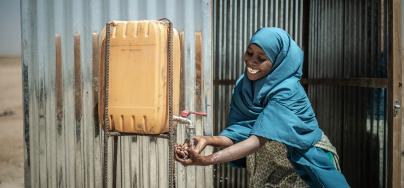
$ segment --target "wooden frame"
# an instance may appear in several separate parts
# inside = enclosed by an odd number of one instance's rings
[[[402,85],[401,80],[401,56],[400,52],[401,46],[401,0],[392,0],[388,2],[388,10],[387,14],[388,18],[387,26],[388,36],[388,60],[389,64],[388,71],[388,105],[387,109],[388,115],[388,130],[387,137],[388,141],[387,170],[387,187],[399,188],[401,183],[401,115],[399,109],[400,102]]]

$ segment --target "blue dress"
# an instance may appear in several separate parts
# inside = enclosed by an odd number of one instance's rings
[[[287,146],[289,159],[294,165],[298,173],[306,183],[312,187],[336,187],[341,188],[349,186],[341,172],[335,168],[334,162],[329,157],[330,153],[314,146],[320,139],[323,133],[319,127],[312,107],[303,87],[301,86],[300,81],[302,74],[303,52],[284,30],[277,28],[262,28],[255,33],[250,40],[250,44],[256,44],[262,49],[273,64],[272,70],[264,77],[253,82],[243,75],[239,78],[234,89],[230,109],[228,120],[228,127],[222,131],[220,135],[228,137],[237,143],[246,139],[250,136],[254,135],[283,143]]]

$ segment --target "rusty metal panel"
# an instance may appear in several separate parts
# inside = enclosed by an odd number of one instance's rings
[[[214,101],[215,109],[219,109],[214,114],[214,120],[215,124],[214,131],[217,134],[226,127],[226,122],[232,91],[236,80],[244,71],[243,55],[251,36],[258,28],[265,27],[279,27],[287,30],[294,39],[301,47],[303,40],[302,34],[303,24],[303,0],[219,0],[214,2],[213,7],[213,38],[214,44],[213,48],[214,54]],[[225,164],[215,165],[215,187],[247,187],[247,182],[246,173],[244,169],[237,169]]]
[[[101,187],[102,178],[101,169],[103,136],[99,127],[97,114],[98,80],[99,43],[98,34],[109,20],[130,20],[169,18],[177,30],[185,32],[184,55],[187,94],[185,108],[192,110],[196,109],[194,102],[195,54],[195,31],[202,31],[202,75],[201,108],[212,113],[212,67],[211,29],[212,9],[210,0],[187,1],[183,0],[148,1],[144,0],[80,1],[21,0],[22,40],[22,61],[24,104],[25,181],[26,187]],[[167,187],[168,140],[145,137],[120,137],[118,145],[117,187]],[[179,176],[178,187],[213,187],[212,167],[185,168],[178,166],[179,172],[184,171],[187,176]],[[212,114],[207,118],[196,122],[197,134],[212,134],[213,124]],[[184,131],[181,127],[179,131],[180,138]]]

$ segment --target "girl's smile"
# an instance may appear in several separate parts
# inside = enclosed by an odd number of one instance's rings
[[[272,63],[267,57],[264,52],[260,47],[255,44],[250,44],[247,50],[244,55],[244,59],[246,66],[246,72],[248,79],[254,81],[260,79],[264,77],[269,73],[272,68]]]

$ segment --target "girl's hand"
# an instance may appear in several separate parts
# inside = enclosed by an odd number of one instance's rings
[[[252,135],[247,139],[236,144],[230,146],[224,149],[207,156],[202,156],[195,150],[191,147],[186,148],[188,158],[182,158],[178,155],[176,155],[176,160],[181,163],[185,166],[190,165],[198,165],[203,166],[221,163],[227,162],[239,159],[244,157],[256,151],[265,144],[266,140],[265,138],[257,137],[259,136]]]
[[[190,147],[193,143],[193,148],[197,153],[201,153],[205,148],[205,147],[209,145],[215,147],[221,148],[225,148],[230,146],[234,144],[233,143],[232,140],[224,136],[196,136],[194,137],[193,137],[189,145]]]
[[[188,148],[189,148],[193,147],[189,139],[188,139],[186,140],[185,140],[183,144],[177,145],[175,147],[175,156],[176,156],[181,159],[187,159],[189,158],[188,153]]]
[[[179,158],[180,159],[185,159],[189,158],[188,156],[187,145],[186,147],[183,143],[182,145],[176,145],[175,148],[175,159]]]
[[[194,144],[194,148],[193,149],[197,154],[201,153],[208,144],[207,138],[203,136],[196,136],[192,138],[192,143]]]
[[[187,159],[189,158],[188,153],[188,148],[192,148],[194,150],[198,153],[202,153],[201,152],[206,146],[208,142],[207,141],[206,137],[202,136],[196,136],[189,140],[185,140],[185,142],[183,144],[175,146],[175,155],[178,156],[179,159]]]
[[[225,148],[233,145],[233,141],[228,138],[223,136],[195,136],[190,140],[186,140],[183,144],[175,146],[175,160],[181,163],[185,166],[190,165],[199,165],[203,166],[210,165],[215,163],[220,162],[221,158],[217,153],[206,156],[199,155],[204,150],[207,145],[210,145],[214,147]],[[232,157],[239,156],[232,153],[224,152]],[[236,149],[236,154],[242,150]]]
[[[189,158],[180,158],[177,154],[175,157],[178,162],[185,166],[192,165],[194,165],[205,166],[213,164],[211,163],[212,159],[211,160],[211,155],[207,156],[203,156],[201,155],[195,150],[191,148],[189,148],[188,147],[187,152]]]

